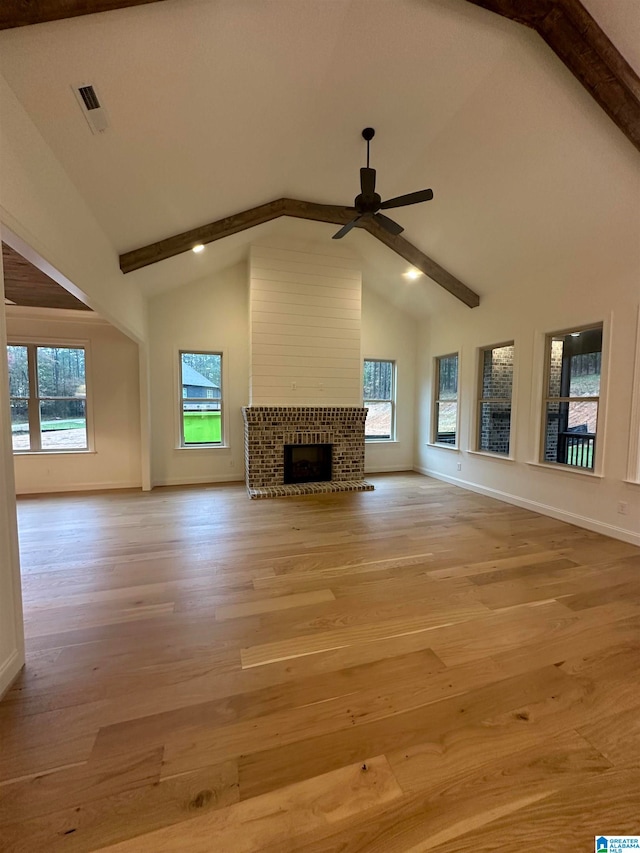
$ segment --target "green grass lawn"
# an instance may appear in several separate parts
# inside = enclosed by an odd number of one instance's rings
[[[184,424],[184,440],[185,444],[221,443],[221,416],[220,412],[183,412]]]
[[[57,420],[41,421],[41,429],[45,431],[79,429],[85,429],[85,421],[82,419],[66,419],[64,420]]]
[[[60,430],[85,429],[85,423],[84,419],[61,419],[59,420],[41,420],[41,427],[42,431],[55,431]],[[12,426],[12,433],[28,433],[29,429],[28,421],[23,423],[14,423]]]
[[[593,468],[593,447],[591,446],[587,447],[581,454],[579,448],[574,446],[567,449],[567,464],[575,467],[579,467],[591,469]]]

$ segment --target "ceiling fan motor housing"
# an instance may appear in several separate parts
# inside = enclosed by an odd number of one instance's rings
[[[354,206],[360,214],[377,212],[380,208],[382,200],[380,194],[374,193],[372,197],[366,198],[363,194],[359,194],[355,199]]]

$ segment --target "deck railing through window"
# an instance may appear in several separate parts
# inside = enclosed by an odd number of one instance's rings
[[[558,439],[558,461],[571,466],[592,469],[594,464],[595,448],[595,443],[596,435],[592,433],[567,431],[559,433]]]

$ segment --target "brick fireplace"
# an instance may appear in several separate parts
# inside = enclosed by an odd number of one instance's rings
[[[362,407],[319,407],[252,406],[243,408],[245,427],[245,463],[247,488],[251,498],[260,498],[337,491],[369,491],[374,487],[364,480],[364,427],[367,409]],[[327,481],[284,484],[285,445],[331,445],[332,468],[331,479]]]

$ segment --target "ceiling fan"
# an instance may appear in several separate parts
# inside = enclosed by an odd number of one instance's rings
[[[361,133],[367,144],[367,166],[360,169],[360,181],[361,191],[354,201],[357,216],[341,228],[337,233],[333,235],[333,239],[341,239],[361,220],[366,217],[372,217],[384,228],[393,235],[398,235],[405,229],[394,221],[378,211],[410,205],[431,200],[434,192],[429,188],[382,201],[381,196],[375,192],[376,170],[369,167],[369,150],[370,142],[375,134],[374,128],[365,128]]]

